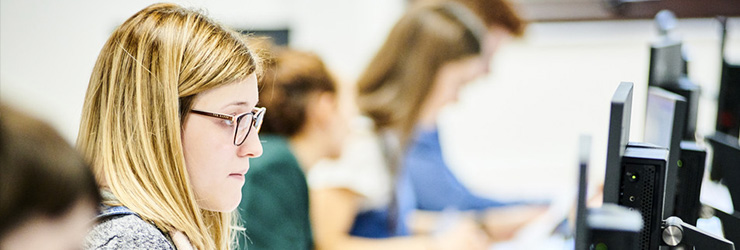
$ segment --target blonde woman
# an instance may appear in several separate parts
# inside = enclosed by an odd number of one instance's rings
[[[254,106],[258,101],[257,79],[259,60],[240,35],[214,22],[200,13],[171,4],[154,4],[135,14],[115,30],[101,51],[91,77],[84,105],[77,146],[91,164],[102,191],[104,201],[97,223],[86,239],[86,249],[110,248],[173,249],[229,249],[234,241],[234,227],[232,213],[239,203],[245,174],[249,167],[249,158],[261,156],[262,150],[257,133],[265,110]]]

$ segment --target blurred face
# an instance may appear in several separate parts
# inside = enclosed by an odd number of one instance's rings
[[[84,238],[91,228],[94,216],[96,214],[94,202],[86,201],[79,201],[71,208],[69,212],[57,218],[53,218],[43,215],[39,215],[33,216],[19,226],[9,232],[2,238],[0,238],[0,249],[7,250],[40,249],[59,250],[82,249]]]
[[[325,140],[326,144],[326,157],[331,158],[336,158],[340,157],[342,148],[344,144],[344,140],[349,132],[349,124],[344,112],[339,109],[339,100],[335,94],[324,94],[325,98],[323,102],[327,102],[326,106],[328,106],[327,110],[327,114],[332,114],[327,116],[327,120],[325,129],[326,133]],[[324,106],[323,104],[319,106]]]
[[[262,147],[255,128],[252,128],[243,144],[237,147],[234,143],[234,124],[227,120],[190,113],[183,126],[182,137],[186,166],[190,180],[200,207],[209,211],[228,212],[233,211],[238,205],[241,199],[241,189],[244,183],[244,176],[249,168],[249,158],[258,157],[262,154]],[[198,94],[193,101],[192,109],[197,110],[232,115],[236,115],[252,111],[258,101],[257,78],[253,73],[245,80],[223,86]],[[241,122],[250,122],[245,120]]]
[[[312,157],[308,158],[299,152],[297,152],[299,158],[303,157],[302,167],[309,168],[316,162],[312,161],[327,158],[334,159],[340,156],[344,140],[349,131],[348,121],[345,112],[340,109],[338,93],[330,92],[318,92],[310,94],[308,103],[305,109],[306,116],[305,122],[300,131],[291,137],[292,140],[303,141],[310,140],[300,144],[309,145]],[[298,151],[307,149],[296,148]]]
[[[439,70],[436,77],[434,86],[427,101],[428,105],[431,105],[435,110],[439,109],[448,104],[457,100],[460,90],[465,84],[479,77],[486,72],[485,66],[488,65],[483,62],[480,56],[472,56],[446,63]]]
[[[482,68],[483,72],[480,74],[485,74],[489,73],[491,67],[490,65],[493,60],[493,57],[498,50],[502,43],[509,39],[511,35],[506,29],[496,26],[492,26],[485,34],[482,45],[481,49]]]
[[[461,88],[466,84],[484,75],[489,73],[493,57],[500,46],[510,35],[504,28],[492,27],[488,31],[484,37],[481,46],[481,54],[464,58],[444,64],[439,70],[435,79],[435,85],[430,95],[428,103],[435,109],[441,109],[443,106],[456,101]]]

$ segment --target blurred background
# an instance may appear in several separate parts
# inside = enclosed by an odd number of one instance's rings
[[[713,17],[719,14],[728,15],[726,55],[730,62],[740,63],[740,2],[733,0],[670,0],[620,3],[616,0],[518,0],[512,2],[530,23],[524,37],[510,41],[502,47],[492,63],[491,74],[468,85],[461,94],[459,102],[447,108],[440,122],[443,147],[451,168],[467,185],[480,194],[499,198],[540,199],[576,191],[577,139],[579,134],[589,134],[593,137],[590,175],[592,184],[602,182],[604,178],[610,99],[620,81],[629,81],[635,84],[630,138],[634,141],[641,141],[643,133],[650,47],[658,35],[653,16],[661,9],[672,9],[680,19],[674,34],[682,38],[689,60],[689,77],[702,87],[697,126],[698,133],[706,135],[714,130],[720,73],[720,25]],[[76,139],[83,101],[91,71],[99,51],[114,28],[130,16],[153,2],[140,0],[124,1],[79,0],[69,1],[43,0],[1,0],[0,5],[0,99],[50,123],[72,144]],[[240,31],[267,32],[295,48],[312,51],[321,56],[348,91],[384,40],[390,29],[411,2],[404,0],[348,1],[344,0],[247,0],[197,1],[173,1],[205,12],[216,20]]]

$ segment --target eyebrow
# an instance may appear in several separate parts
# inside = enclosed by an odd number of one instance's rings
[[[237,102],[233,102],[225,105],[221,108],[225,108],[229,106],[250,106],[249,103],[250,102],[239,101],[235,101]],[[254,103],[258,103],[260,101],[258,101]]]
[[[235,101],[237,102],[233,102],[225,105],[221,108],[225,108],[229,106],[249,106],[249,103],[247,102],[239,101]]]

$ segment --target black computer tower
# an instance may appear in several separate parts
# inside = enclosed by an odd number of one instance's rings
[[[687,223],[695,226],[701,209],[700,196],[701,186],[704,174],[707,154],[705,149],[694,142],[686,141],[681,141],[681,152],[678,171],[677,189],[675,202],[674,215],[680,218]]]
[[[664,196],[667,171],[667,165],[669,153],[667,149],[648,144],[630,143],[626,149],[621,164],[620,196],[618,205],[624,206],[639,211],[643,219],[643,228],[640,233],[638,241],[639,249],[646,250],[656,250],[660,246],[661,238],[660,232],[661,222],[665,214],[663,210],[665,201]]]

